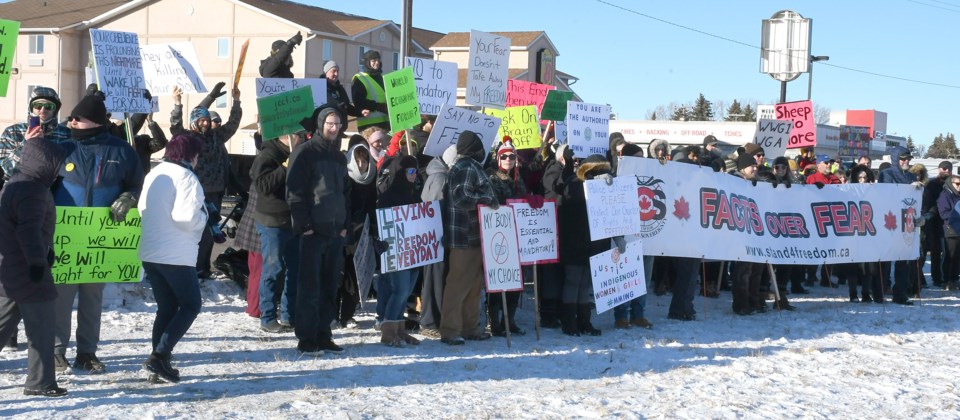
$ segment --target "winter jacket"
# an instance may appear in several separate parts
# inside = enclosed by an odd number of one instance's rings
[[[145,174],[149,173],[151,166],[151,156],[155,153],[164,149],[168,141],[164,132],[156,122],[151,122],[148,126],[151,136],[141,135],[134,138],[134,147],[140,159],[141,165]]]
[[[421,198],[423,202],[441,200],[445,198],[445,192],[448,176],[449,168],[453,166],[457,159],[456,146],[452,145],[446,149],[442,155],[431,160],[425,169],[426,177],[421,194]]]
[[[287,201],[290,207],[293,233],[299,234],[312,229],[314,234],[332,238],[340,235],[340,230],[349,229],[350,221],[349,217],[351,186],[347,173],[346,157],[337,149],[340,140],[331,141],[315,134],[312,139],[296,147],[291,154],[287,171]]]
[[[290,155],[289,148],[277,140],[264,142],[263,149],[255,158],[250,171],[251,180],[258,194],[258,199],[254,213],[255,221],[264,226],[290,228],[290,208],[286,200],[287,167],[285,165]]]
[[[259,71],[262,78],[295,78],[289,66],[291,53],[296,45],[292,40],[288,40],[278,49],[276,53],[271,54],[268,58],[261,60]]]
[[[345,88],[339,81],[331,81],[327,79],[327,104],[334,104],[340,111],[344,115],[356,116],[357,113],[350,101]]]
[[[566,188],[566,182],[573,180],[575,176],[572,165],[565,166],[555,159],[549,159],[546,163],[542,180],[542,184],[544,193],[544,198],[557,200],[557,205],[561,205],[563,200],[563,194]]]
[[[597,163],[582,163],[576,171],[576,175],[565,180],[562,203],[558,208],[559,237],[560,247],[559,259],[564,265],[589,266],[589,257],[610,249],[610,240],[606,238],[595,241],[589,241],[590,235],[589,223],[584,186],[584,181],[592,179],[598,174],[610,172],[611,167],[608,162],[599,162]]]
[[[28,129],[28,123],[24,122],[8,126],[0,136],[0,168],[3,172],[4,179],[10,179],[16,166],[19,162],[25,134]],[[41,122],[45,139],[57,143],[70,139],[70,129],[57,121],[57,113],[49,121]],[[41,98],[41,93],[45,93],[50,100],[57,99],[56,103],[60,104],[56,94],[52,89],[46,88],[35,89],[28,97],[28,118],[32,115],[30,105],[35,99]]]
[[[51,140],[35,139],[24,144],[20,150],[21,159],[16,171],[0,192],[0,295],[19,303],[33,303],[54,300],[57,295],[50,269],[56,216],[56,209],[50,190],[64,155],[63,150]],[[43,267],[43,278],[36,283],[30,279],[30,266]]]
[[[650,158],[657,159],[657,149],[662,149],[664,152],[664,160],[670,160],[670,155],[671,147],[670,143],[666,140],[662,139],[654,139],[648,146],[647,153],[647,157]]]
[[[376,234],[376,210],[377,193],[375,180],[376,176],[375,162],[370,158],[366,172],[361,172],[354,156],[358,149],[368,149],[366,144],[357,144],[349,148],[346,155],[349,180],[351,184],[350,193],[350,206],[351,240],[347,248],[348,253],[352,254],[355,246],[361,235],[365,219],[369,218],[370,234]]]
[[[226,189],[227,176],[229,168],[229,160],[227,151],[224,145],[238,130],[242,114],[241,102],[234,100],[228,121],[217,128],[212,128],[204,133],[197,133],[203,140],[201,149],[196,167],[196,172],[206,193],[222,192]],[[171,113],[171,134],[175,136],[186,131],[183,126],[183,105],[175,105]]]
[[[951,221],[950,223],[944,223],[943,228],[945,236],[952,237],[960,236],[960,231],[953,227],[954,223],[950,219],[957,219],[958,217],[954,210],[958,202],[960,202],[960,192],[950,182],[946,182],[942,191],[937,200],[937,209],[943,220]]]
[[[835,175],[831,173],[832,174],[825,175],[818,171],[806,177],[805,184],[812,184],[821,183],[825,185],[834,184],[842,184],[841,180]]]
[[[910,184],[917,181],[916,176],[908,171],[901,170],[899,167],[893,166],[880,172],[878,183]]]
[[[134,149],[124,141],[109,134],[104,126],[102,131],[89,137],[78,139],[71,139],[61,143],[67,155],[60,168],[59,174],[62,179],[54,186],[54,201],[59,206],[94,207],[109,207],[124,192],[129,193],[134,197],[139,197],[144,177],[141,163]]]
[[[477,204],[489,205],[497,200],[493,187],[480,164],[474,158],[467,156],[460,156],[448,173],[446,195],[449,201],[448,212],[449,217],[446,221],[445,239],[449,243],[444,245],[453,248],[472,248],[480,246],[479,218]]]
[[[138,204],[141,217],[141,236],[138,255],[142,261],[163,264],[194,267],[196,263],[198,254],[198,245],[207,222],[208,217],[204,204],[204,192],[196,174],[184,164],[165,161],[155,167],[145,178],[143,192]]]
[[[406,205],[420,202],[420,196],[416,192],[416,184],[408,181],[405,174],[406,168],[416,164],[415,158],[404,156],[404,157],[390,160],[389,165],[382,170],[381,177],[386,177],[386,189],[378,196],[376,208],[380,209]]]
[[[939,216],[938,205],[939,195],[943,192],[946,187],[946,179],[938,177],[932,179],[926,184],[922,195],[921,208],[921,214],[931,214],[930,219],[925,223],[928,225],[932,224],[938,227],[943,224],[943,219]]]
[[[497,198],[500,205],[506,204],[508,199],[519,198],[526,194],[526,188],[522,178],[517,171],[512,170],[508,173],[501,169],[497,168],[492,168],[487,172]]]

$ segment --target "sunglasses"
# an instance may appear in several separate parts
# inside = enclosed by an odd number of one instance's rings
[[[415,168],[407,168],[406,170],[406,174],[409,175],[413,175],[417,174],[417,169]]]
[[[80,121],[80,117],[74,116],[68,116],[67,119],[70,122],[76,121]]]
[[[32,104],[32,108],[35,109],[39,109],[54,110],[56,109],[56,105],[52,103],[40,102],[36,102]]]
[[[504,154],[499,156],[500,160],[516,160],[516,155],[514,154]]]
[[[755,157],[765,157],[765,154],[761,153],[757,154],[756,153]]]

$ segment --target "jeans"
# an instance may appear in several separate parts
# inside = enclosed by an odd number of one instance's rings
[[[261,280],[259,291],[260,308],[261,314],[260,318],[262,326],[278,319],[276,301],[281,275],[284,274],[285,281],[282,287],[282,295],[280,300],[279,319],[288,322],[294,319],[294,307],[296,300],[297,284],[300,268],[300,250],[299,237],[288,228],[276,227],[268,227],[256,222],[255,227],[260,236],[262,261]]]
[[[339,236],[335,237],[326,237],[315,233],[310,235],[300,235],[301,264],[297,288],[295,319],[295,334],[301,344],[315,345],[332,340],[331,324],[335,317],[335,305],[339,275],[343,261],[343,238]]]
[[[643,256],[645,282],[646,288],[646,293],[627,302],[620,304],[614,308],[614,314],[615,320],[636,320],[644,317],[644,313],[646,301],[646,297],[649,292],[653,272],[654,256]]]
[[[144,272],[151,285],[157,304],[157,313],[153,327],[152,336],[153,351],[162,355],[169,355],[175,346],[185,334],[201,311],[201,300],[198,277],[195,267],[143,262]]]
[[[403,320],[407,301],[413,289],[416,282],[418,271],[417,269],[409,269],[382,274],[380,284],[387,286],[382,291],[378,288],[378,307],[380,307],[380,302],[384,302],[383,320],[388,321],[394,321]]]

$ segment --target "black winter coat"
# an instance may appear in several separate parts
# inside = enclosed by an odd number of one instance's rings
[[[256,156],[250,171],[251,180],[258,195],[258,199],[254,213],[255,220],[264,226],[271,227],[290,227],[290,207],[286,201],[287,169],[284,165],[290,155],[289,148],[277,140],[264,142],[262,151]]]
[[[311,140],[296,147],[291,154],[287,171],[287,202],[290,207],[293,233],[299,234],[311,229],[316,234],[331,238],[339,236],[341,230],[349,229],[350,193],[351,187],[347,172],[346,157],[338,149],[339,139],[332,142],[315,134]]]

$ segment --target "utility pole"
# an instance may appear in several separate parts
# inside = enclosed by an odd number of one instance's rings
[[[413,0],[402,0],[402,13],[401,36],[401,40],[400,63],[398,63],[399,68],[405,66],[406,60],[410,53],[411,40],[412,14]]]

